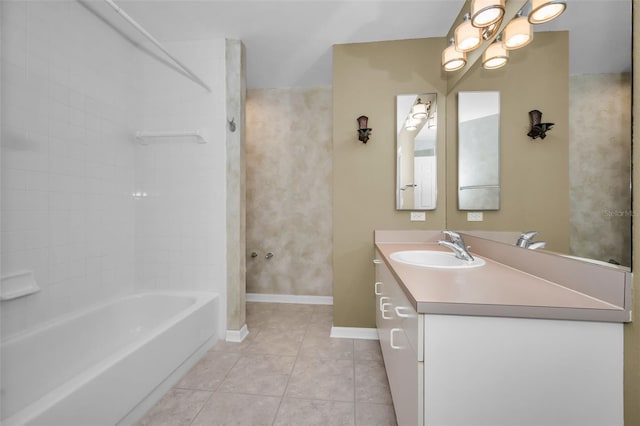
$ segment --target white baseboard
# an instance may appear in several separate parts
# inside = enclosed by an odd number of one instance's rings
[[[225,340],[228,342],[234,342],[238,343],[243,341],[248,335],[249,333],[248,328],[246,324],[244,324],[242,328],[239,330],[227,330],[226,333]]]
[[[331,330],[330,337],[341,338],[361,339],[370,340],[378,340],[378,334],[376,328],[370,328],[348,327],[340,327],[332,326]]]
[[[333,305],[333,296],[314,296],[298,295],[276,294],[250,293],[246,293],[246,302],[259,302],[282,303],[305,304]]]

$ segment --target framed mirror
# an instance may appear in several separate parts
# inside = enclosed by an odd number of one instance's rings
[[[396,210],[432,210],[436,208],[437,190],[437,155],[436,151],[437,139],[437,102],[436,92],[419,94],[397,95],[396,100],[397,129],[396,136]]]
[[[499,210],[500,206],[500,93],[495,91],[458,92],[458,209],[463,210]]]

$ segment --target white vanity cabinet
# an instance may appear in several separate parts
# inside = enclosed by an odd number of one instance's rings
[[[622,323],[566,320],[418,313],[405,293],[405,286],[398,282],[380,253],[376,251],[376,323],[397,419],[399,426],[411,425],[464,426],[472,425],[511,426],[521,425],[536,426],[588,425],[610,426],[623,424],[623,327]]]
[[[423,424],[423,389],[424,366],[423,361],[422,327],[424,316],[417,313],[381,257],[377,256],[376,261],[376,280],[374,288],[376,295],[376,324],[398,423],[400,425],[414,425]]]

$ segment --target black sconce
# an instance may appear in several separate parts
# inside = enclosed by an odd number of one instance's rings
[[[368,117],[363,115],[359,117],[358,116],[357,120],[359,128],[358,129],[358,139],[364,143],[368,143],[367,142],[371,133],[372,129],[367,127],[368,123]]]
[[[533,110],[529,112],[531,128],[527,135],[533,139],[539,138],[543,140],[546,136],[546,131],[551,130],[554,123],[542,123],[542,112],[538,110]]]

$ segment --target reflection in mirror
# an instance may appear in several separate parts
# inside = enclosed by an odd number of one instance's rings
[[[500,206],[500,93],[493,91],[458,92],[458,209],[463,210],[499,210]]]
[[[396,148],[397,152],[396,167],[397,171],[396,188],[396,209],[401,210],[431,210],[436,208],[437,185],[436,176],[436,154],[437,126],[436,93],[401,95],[396,96],[397,132]]]

